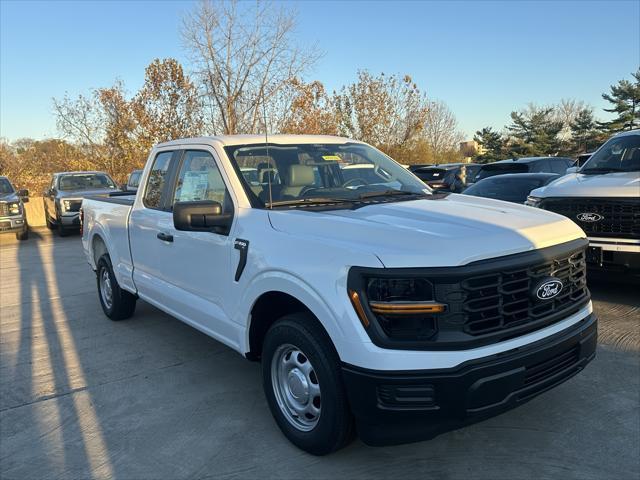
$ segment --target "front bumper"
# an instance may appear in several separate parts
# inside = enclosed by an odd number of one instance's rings
[[[79,212],[70,212],[68,213],[62,213],[60,217],[60,221],[65,228],[80,228]]]
[[[617,271],[629,273],[640,273],[640,240],[602,237],[589,237],[588,267],[593,270]]]
[[[27,227],[26,219],[22,216],[13,216],[9,217],[0,217],[0,233],[14,233],[23,232]]]
[[[464,363],[455,368],[404,372],[373,371],[345,364],[343,368],[343,377],[351,407],[356,418],[359,435],[364,442],[371,445],[385,445],[424,440],[449,430],[484,419],[519,405],[565,381],[580,371],[594,358],[597,340],[597,320],[593,312],[573,326],[557,334],[526,346]]]

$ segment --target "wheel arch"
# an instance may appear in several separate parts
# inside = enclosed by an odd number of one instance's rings
[[[339,343],[344,333],[335,320],[334,314],[322,300],[313,292],[308,290],[300,280],[293,285],[288,282],[282,283],[282,277],[280,282],[269,281],[272,288],[266,288],[255,295],[248,313],[248,325],[246,331],[245,356],[251,360],[258,360],[261,356],[264,337],[270,326],[285,315],[302,312],[310,314],[319,327],[325,332],[339,356]]]

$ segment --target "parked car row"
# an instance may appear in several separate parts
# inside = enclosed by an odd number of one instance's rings
[[[590,266],[640,274],[640,131],[636,130],[618,135],[612,138],[596,152],[579,155],[576,160],[563,157],[538,157],[504,160],[483,165],[466,164],[467,171],[471,170],[475,175],[460,176],[461,164],[455,164],[414,168],[412,172],[437,191],[447,191],[529,205],[552,211],[570,218],[589,235],[588,261]]]

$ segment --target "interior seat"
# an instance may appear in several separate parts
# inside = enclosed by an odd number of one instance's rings
[[[297,164],[289,165],[287,180],[280,193],[282,198],[296,198],[300,197],[304,190],[313,187],[315,183],[314,168],[311,166]]]

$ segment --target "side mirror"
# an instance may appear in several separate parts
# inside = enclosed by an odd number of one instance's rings
[[[17,194],[21,199],[23,203],[25,203],[29,201],[29,191],[25,189],[24,189],[17,191]]]
[[[572,167],[567,168],[565,174],[577,173],[579,169],[580,168],[576,166],[572,166]]]
[[[206,200],[200,201],[176,202],[173,207],[173,218],[175,230],[184,231],[193,231],[212,232],[222,234],[228,234],[234,215],[222,213],[222,205],[215,201]]]

